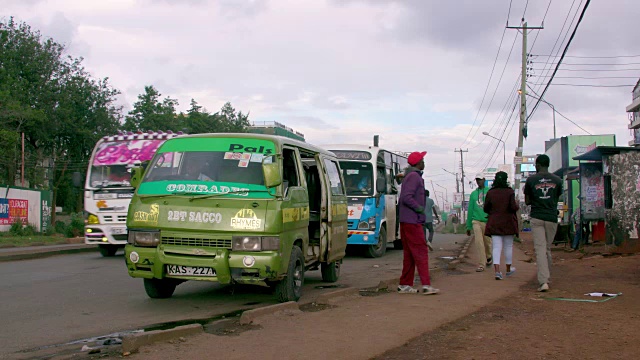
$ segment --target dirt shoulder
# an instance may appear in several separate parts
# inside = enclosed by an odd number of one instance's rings
[[[413,339],[404,345],[388,352],[375,359],[494,359],[507,358],[530,359],[605,359],[637,359],[640,352],[640,344],[637,340],[637,332],[640,327],[640,255],[605,257],[574,252],[565,252],[563,248],[557,246],[553,252],[555,265],[552,271],[552,290],[546,294],[534,292],[538,283],[533,279],[522,285],[518,291],[500,298],[470,315]],[[592,292],[620,293],[624,295],[599,303],[553,300],[545,298],[561,298],[591,300],[603,300],[603,298],[588,297],[583,294]],[[533,252],[531,244],[525,240],[519,247],[529,255]],[[593,253],[598,252],[596,247],[589,250]]]

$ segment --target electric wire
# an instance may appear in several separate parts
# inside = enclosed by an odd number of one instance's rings
[[[585,6],[584,6],[576,24],[570,37],[566,44],[562,54],[556,65],[555,69],[541,94],[539,98],[536,102],[532,110],[526,118],[525,123],[532,117],[539,105],[541,101],[540,101],[544,96],[549,88],[549,87],[561,64],[574,38],[588,8],[591,0],[586,0]]]

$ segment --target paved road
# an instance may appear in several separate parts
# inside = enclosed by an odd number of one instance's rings
[[[254,287],[237,289],[232,293],[230,288],[204,282],[187,282],[180,285],[171,299],[149,299],[145,293],[141,279],[133,279],[128,276],[122,256],[104,258],[95,252],[38,259],[0,263],[0,316],[2,323],[0,330],[0,357],[18,351],[65,343],[75,340],[118,332],[146,328],[154,324],[191,319],[205,319],[239,310],[248,309],[275,303],[273,295]],[[363,288],[377,286],[380,280],[387,280],[400,275],[403,252],[389,249],[385,256],[377,259],[367,259],[352,255],[345,259],[339,285]],[[441,256],[453,254],[465,237],[437,234],[434,242],[437,250],[432,255],[434,261]],[[331,288],[317,288],[323,286],[319,270],[306,273],[306,282],[301,302],[310,302],[322,292],[335,290]],[[433,261],[432,267],[436,266],[439,262]]]

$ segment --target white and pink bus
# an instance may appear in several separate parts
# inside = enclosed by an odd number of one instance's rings
[[[157,131],[144,132],[122,132],[117,135],[104,137],[98,141],[93,151],[89,164],[84,189],[85,229],[84,237],[86,244],[98,244],[102,256],[114,256],[119,248],[123,248],[127,242],[127,235],[126,222],[128,207],[135,189],[130,185],[131,168],[151,159],[160,145],[168,139],[178,136],[181,132],[177,133]]]

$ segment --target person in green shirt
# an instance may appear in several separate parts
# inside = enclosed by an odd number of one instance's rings
[[[485,230],[488,216],[484,211],[484,203],[488,190],[485,186],[485,176],[479,172],[475,177],[478,188],[471,193],[469,201],[467,220],[467,236],[471,236],[471,230],[474,234],[474,241],[478,257],[479,265],[476,271],[480,272],[484,271],[486,262],[486,266],[490,266],[493,262],[491,255],[492,253],[492,245],[491,238],[485,235]]]

